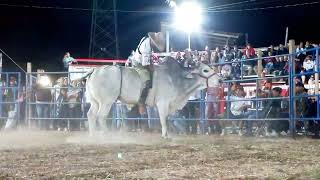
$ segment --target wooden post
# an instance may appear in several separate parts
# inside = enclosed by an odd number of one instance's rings
[[[25,112],[26,112],[25,115],[26,116],[25,120],[25,124],[28,125],[29,128],[31,128],[31,121],[30,121],[32,113],[32,109],[30,104],[29,104],[31,101],[32,90],[31,83],[32,85],[31,80],[32,73],[31,75],[32,70],[32,66],[30,62],[28,62],[27,65],[26,82],[26,104],[25,109],[26,107]]]
[[[289,52],[290,54],[295,52],[296,49],[295,40],[291,39],[290,41],[289,39]]]
[[[258,58],[259,58],[257,62],[257,73],[259,78],[261,78],[263,70],[262,59],[263,53],[260,49],[258,52]]]
[[[285,45],[286,47],[288,43],[288,39],[289,27],[286,27],[286,32],[285,41]]]

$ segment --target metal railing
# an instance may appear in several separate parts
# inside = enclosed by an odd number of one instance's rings
[[[297,117],[296,110],[296,101],[302,98],[312,98],[319,99],[319,95],[318,91],[314,94],[310,95],[297,96],[295,90],[295,78],[304,75],[311,75],[319,73],[319,48],[313,48],[315,49],[306,50],[299,53],[308,52],[312,51],[315,55],[314,59],[315,63],[315,68],[313,72],[302,73],[298,74],[295,73],[295,58],[298,53],[289,54],[271,56],[275,58],[286,56],[288,57],[289,70],[289,74],[284,76],[267,77],[247,78],[242,74],[239,79],[229,80],[224,80],[224,85],[227,89],[226,95],[220,99],[212,101],[207,101],[205,91],[201,91],[201,98],[196,101],[189,101],[189,105],[193,103],[197,103],[199,113],[196,115],[191,115],[185,118],[177,117],[169,118],[173,121],[198,121],[200,124],[200,128],[203,133],[206,131],[208,122],[221,121],[233,121],[237,120],[252,121],[273,121],[275,120],[290,121],[290,130],[293,135],[296,131],[296,121],[301,120],[301,121],[320,120],[320,109],[318,101],[317,103],[316,117]],[[256,93],[262,86],[260,81],[276,79],[278,78],[284,78],[288,79],[289,91],[288,97],[279,97],[275,98],[271,97],[263,98],[258,96],[258,92],[253,99],[231,100],[231,87],[232,83],[239,83],[252,82],[256,84]],[[289,105],[287,109],[288,113],[288,117],[271,118],[261,117],[259,119],[259,114],[261,107],[255,106],[250,110],[255,112],[256,118],[247,119],[249,118],[233,119],[230,110],[231,103],[239,101],[249,101],[258,104],[258,102],[276,100],[287,101]],[[50,120],[67,120],[69,125],[71,121],[86,121],[86,111],[82,110],[80,113],[79,117],[38,117],[35,111],[35,106],[40,105],[46,105],[52,107],[51,109],[55,114],[57,102],[53,101],[40,103],[31,99],[33,98],[28,96],[26,106],[27,108],[26,119],[29,125],[31,121],[38,121],[47,119]],[[137,117],[131,117],[125,113],[127,111],[118,107],[124,107],[117,103],[116,102],[108,119],[110,119],[117,124],[122,124],[129,121],[138,120],[138,122],[148,121],[149,125],[152,120],[159,120],[158,116],[149,114],[148,116],[137,115]],[[214,117],[216,118],[208,118],[207,107],[209,103],[221,104],[225,103],[225,112],[226,116],[222,118]],[[69,77],[71,73],[63,72],[47,72],[39,73],[33,72],[27,74],[27,79],[29,79],[27,87],[28,92],[32,92],[34,83],[32,83],[32,77],[42,75],[52,75]],[[59,103],[62,105],[70,105],[85,106],[84,102],[80,101],[78,102],[67,102]],[[242,59],[240,62],[242,67],[244,62],[251,61],[259,61],[269,57],[260,57],[253,59]],[[67,89],[79,90],[83,94],[78,98],[82,99],[84,94],[85,88],[83,87],[72,87],[68,86]],[[56,91],[62,89],[61,87],[47,87],[45,88]],[[219,66],[233,63],[235,62],[227,62],[223,63],[213,64],[213,66]],[[82,72],[71,72],[74,73],[84,73]],[[121,111],[121,116],[117,111]]]
[[[6,121],[10,118],[14,119],[18,121],[21,121],[21,111],[23,107],[21,107],[23,99],[20,99],[22,95],[23,91],[22,87],[21,86],[21,73],[19,72],[1,72],[0,75],[0,106],[0,128],[5,125]],[[10,116],[9,117],[10,112],[14,112],[15,113]]]

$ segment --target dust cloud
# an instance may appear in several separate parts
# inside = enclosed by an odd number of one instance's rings
[[[56,146],[64,144],[85,145],[94,145],[117,144],[128,144],[149,145],[153,145],[161,143],[162,141],[159,134],[135,133],[122,133],[118,132],[102,133],[98,133],[93,136],[89,136],[89,132],[70,132],[48,131],[30,130],[22,129],[11,131],[0,131],[0,149],[9,149],[41,147],[45,147]]]

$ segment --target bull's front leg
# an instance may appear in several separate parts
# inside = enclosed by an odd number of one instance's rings
[[[163,138],[167,139],[168,137],[167,120],[169,112],[169,105],[167,103],[159,102],[161,103],[157,103],[157,106],[159,114],[162,130],[162,138]]]

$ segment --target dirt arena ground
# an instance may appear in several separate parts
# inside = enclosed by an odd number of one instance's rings
[[[44,132],[20,131],[16,132],[0,132],[0,179],[320,179],[320,141],[304,138],[295,140],[288,138],[267,139],[263,138],[248,138],[231,135],[225,137],[213,136],[174,136],[170,141],[161,139],[159,134],[134,133],[130,134],[121,134],[115,133],[105,136],[100,135],[94,138],[89,138],[86,133]]]

